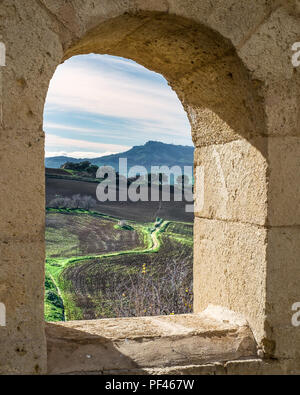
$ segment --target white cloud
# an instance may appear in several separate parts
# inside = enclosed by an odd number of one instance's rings
[[[89,128],[85,128],[77,127],[61,124],[48,122],[44,122],[44,123],[43,127],[46,129],[54,129],[71,131],[87,133],[89,133],[89,135],[98,131],[97,129]],[[99,136],[99,131],[97,135]]]
[[[149,71],[138,65],[121,59],[114,58],[106,59],[105,62],[100,62],[96,68],[95,63],[90,63],[86,60],[70,63],[66,62],[58,68],[51,82],[47,100],[47,112],[61,112],[65,111],[84,112],[99,116],[103,115],[111,117],[127,119],[137,122],[137,127],[146,133],[156,131],[158,135],[166,134],[184,137],[190,142],[190,130],[186,115],[175,93],[167,85],[148,78]],[[122,67],[138,69],[140,74],[143,69],[148,77],[137,77],[132,73],[122,72]]]
[[[46,143],[47,149],[51,147],[57,147],[61,146],[77,148],[78,152],[85,148],[87,149],[91,148],[100,150],[96,156],[100,156],[101,153],[110,151],[114,153],[119,152],[123,152],[131,148],[130,146],[126,146],[117,144],[109,144],[89,141],[76,139],[67,138],[51,134],[46,134]]]
[[[134,133],[130,135],[123,136],[123,132],[121,127],[117,125],[115,131],[110,130],[101,124],[104,122],[95,120],[94,123],[98,123],[102,126],[91,128],[85,128],[67,125],[60,123],[44,122],[43,126],[46,133],[50,133],[54,130],[57,134],[60,131],[66,131],[78,133],[83,133],[87,136],[101,138],[101,136],[107,136],[108,134],[110,140],[115,139],[121,140],[120,139],[121,136],[123,140],[134,140]],[[139,130],[143,127],[135,122],[133,128],[132,126],[132,131]],[[109,126],[111,127],[111,123]],[[86,121],[89,122],[89,120]]]
[[[81,159],[82,158],[90,158],[88,159],[96,158],[113,154],[118,153],[116,152],[104,152],[100,154],[98,153],[100,152],[78,151],[67,152],[63,151],[56,151],[50,152],[46,151],[45,156],[47,158],[58,156],[64,156]]]

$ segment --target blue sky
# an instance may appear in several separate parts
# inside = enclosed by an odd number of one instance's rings
[[[150,71],[130,60],[106,55],[93,55],[75,56],[58,67],[51,81],[47,97],[44,114],[44,129],[46,133],[46,157],[64,155],[80,158],[85,157],[90,158],[125,151],[136,145],[140,145],[150,140],[160,141],[173,144],[192,145],[190,126],[186,115],[178,98],[161,75]]]

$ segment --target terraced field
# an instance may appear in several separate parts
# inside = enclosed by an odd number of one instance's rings
[[[113,201],[101,202],[97,201],[96,206],[93,210],[115,217],[138,222],[153,222],[157,216],[168,220],[193,222],[194,213],[187,213],[185,207],[188,202],[182,201],[178,202],[174,200],[174,196],[172,193],[170,197],[170,202],[166,201],[162,201],[158,202],[149,200],[150,201],[141,201],[133,202],[129,200],[127,201]],[[52,176],[46,175],[46,202],[47,204],[58,195],[71,198],[72,196],[77,194],[89,196],[95,199],[96,195],[96,191],[98,184],[97,182],[91,182],[69,179],[56,178],[61,176],[54,176],[58,169],[54,169]]]
[[[66,267],[62,272],[62,276],[65,282],[67,291],[72,297],[72,301],[78,308],[75,313],[71,310],[67,312],[68,319],[74,319],[79,317],[77,315],[80,309],[80,318],[89,319],[122,316],[154,315],[192,312],[192,237],[183,237],[182,233],[178,235],[172,229],[172,233],[167,230],[175,224],[169,223],[164,232],[159,234],[160,244],[160,249],[156,253],[129,254],[85,260]],[[186,226],[192,228],[191,224]]]
[[[46,275],[45,318],[49,321],[68,319],[89,319],[111,317],[181,313],[190,312],[192,308],[192,248],[193,240],[191,223],[185,223],[159,220],[155,223],[140,223],[128,221],[125,226],[119,226],[118,219],[97,213],[81,210],[47,210],[46,220],[47,226],[46,236],[47,248]]]
[[[48,210],[46,217],[46,230],[47,256],[52,258],[59,257],[68,257],[94,254],[98,255],[107,252],[119,251],[127,249],[130,250],[139,247],[143,249],[144,241],[141,237],[141,233],[134,229],[125,233],[121,228],[117,228],[117,220],[112,220],[111,218],[97,215],[96,213],[92,214],[82,211],[68,210]]]

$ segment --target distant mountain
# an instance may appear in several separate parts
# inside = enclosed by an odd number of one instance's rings
[[[54,157],[45,158],[45,167],[48,168],[60,168],[62,164],[63,164],[69,161],[70,162],[78,163],[88,159],[77,159],[72,157],[62,156],[56,156]]]
[[[111,166],[117,170],[119,165],[119,158],[127,158],[128,169],[131,167],[136,165],[145,167],[149,173],[151,166],[167,166],[171,167],[176,165],[181,167],[186,166],[193,166],[193,161],[194,147],[190,146],[175,145],[154,141],[149,141],[142,146],[135,146],[126,152],[90,159],[85,158],[79,159],[64,156],[60,156],[48,158],[45,158],[45,166],[48,168],[58,168],[65,163],[69,161],[70,162],[78,163],[86,160],[97,166]]]

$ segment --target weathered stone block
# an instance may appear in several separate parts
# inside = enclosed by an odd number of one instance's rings
[[[223,306],[244,315],[248,321],[258,342],[264,337],[264,324],[266,293],[265,285],[266,279],[267,230],[259,226],[207,219],[195,218],[194,233],[194,306],[195,312],[200,312],[210,304]]]
[[[292,310],[292,305],[300,301],[300,288],[299,284],[300,278],[300,267],[299,263],[300,251],[300,230],[298,226],[293,227],[273,227],[268,230],[267,265],[266,298],[266,315],[267,323],[266,327],[268,337],[274,341],[274,352],[276,358],[300,358],[300,326],[296,327],[292,325],[292,316],[296,312]]]
[[[50,80],[57,66],[61,61],[63,53],[62,45],[56,30],[57,25],[51,17],[33,0],[21,3],[8,1],[1,2],[1,13],[3,21],[1,25],[2,39],[6,47],[6,66],[1,68],[2,75],[2,121],[0,128],[30,130],[42,128],[44,104]]]
[[[168,0],[169,6],[169,12],[181,15],[197,20],[197,22],[208,24],[217,30],[223,35],[232,41],[236,45],[243,41],[249,34],[253,28],[253,26],[259,25],[264,17],[271,8],[271,5],[262,0],[255,1],[255,3],[246,1],[232,0],[227,1],[219,0],[212,2],[208,0],[195,1],[193,0],[187,0],[183,3],[176,0]]]
[[[215,26],[221,34],[230,39],[233,44],[237,47],[241,46],[251,33],[253,29],[261,24],[262,20],[267,17],[271,10],[272,5],[270,3],[263,0],[258,0],[254,2],[235,0],[230,0],[225,3],[221,0],[215,2],[214,4],[213,11],[208,19],[209,26]]]
[[[28,243],[20,242],[15,242],[9,243],[0,241],[0,302],[5,304],[6,310],[6,327],[0,327],[0,373],[41,373],[46,371],[46,348],[44,332],[44,323],[43,312],[44,295],[43,290],[40,285],[44,282],[44,271],[45,247],[43,242]]]
[[[104,373],[112,370],[116,373],[124,370],[133,371],[150,368],[161,369],[174,366],[199,365],[205,363],[219,362],[244,357],[256,356],[256,345],[252,334],[246,322],[237,323],[226,316],[223,321],[211,315],[209,309],[201,314],[170,316],[108,319],[89,321],[72,321],[65,323],[50,323],[46,325],[48,349],[48,365],[49,373],[95,372]]]
[[[296,69],[291,80],[278,81],[267,85],[263,90],[263,94],[265,98],[265,106],[267,129],[266,133],[270,136],[300,136],[300,74]]]
[[[21,129],[22,130],[6,130],[1,132],[0,139],[0,167],[2,170],[0,174],[0,189],[1,193],[0,208],[1,212],[0,233],[0,240],[8,240],[13,239],[18,240],[31,239],[34,237],[40,240],[44,240],[45,222],[45,217],[44,154],[44,134],[40,129],[33,132]]]
[[[300,338],[300,328],[292,326],[292,305],[300,300],[300,289],[299,285],[300,273],[299,263],[300,249],[300,236],[299,227],[277,227],[265,228],[242,224],[195,218],[195,250],[194,275],[195,311],[200,311],[210,303],[222,305],[241,313],[247,318],[258,342],[262,341],[262,347],[267,356],[278,358],[299,358]]]
[[[284,374],[284,370],[282,365],[277,361],[273,360],[261,360],[257,359],[257,360],[230,361],[225,364],[224,369],[228,375],[273,375]]]
[[[204,145],[208,145],[225,143],[241,139],[241,136],[214,112],[208,108],[200,108],[189,106],[187,106],[187,112],[190,123],[191,124],[193,141],[196,147],[200,147]]]
[[[262,138],[249,141],[244,140],[240,140],[221,145],[214,145],[195,149],[195,165],[203,168],[202,179],[196,180],[196,195],[203,195],[202,204],[199,204],[199,210],[196,206],[196,216],[208,218],[236,221],[260,225],[264,225],[267,220],[267,175],[268,167],[266,158],[267,146],[267,139]]]
[[[271,226],[289,226],[300,225],[300,137],[287,137],[283,138],[270,138],[268,141],[268,222]]]
[[[300,31],[300,25],[297,17],[291,14],[287,8],[279,7],[261,24],[238,51],[239,56],[248,67],[253,74],[253,78],[264,81],[270,82],[283,80],[292,78],[294,71],[294,67],[292,63],[292,57],[293,53],[291,47],[294,43],[299,41]]]

